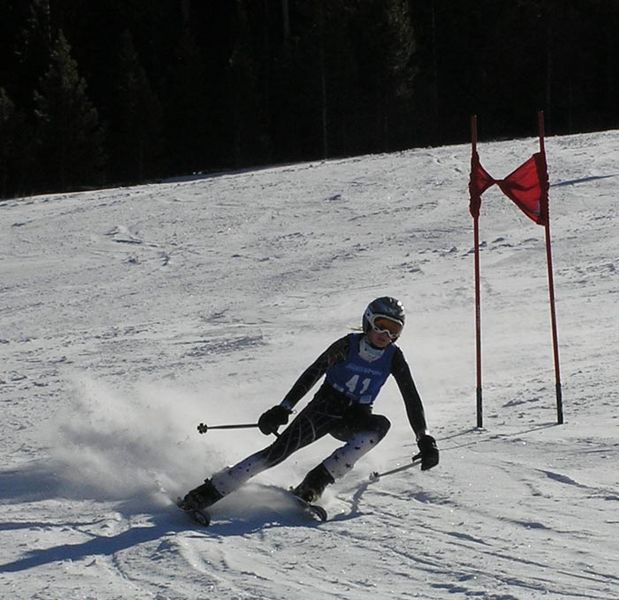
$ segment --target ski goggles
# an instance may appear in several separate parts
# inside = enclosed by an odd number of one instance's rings
[[[392,341],[396,340],[400,335],[404,326],[399,322],[383,316],[376,316],[371,321],[371,326],[375,332],[387,334]]]

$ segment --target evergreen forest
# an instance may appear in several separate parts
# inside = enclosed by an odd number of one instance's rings
[[[544,110],[548,135],[619,128],[619,0],[0,0],[0,198],[154,181],[169,177],[462,142],[469,140],[469,117],[478,113],[482,140],[536,135],[536,111]]]

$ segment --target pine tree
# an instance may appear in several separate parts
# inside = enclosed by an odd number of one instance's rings
[[[113,178],[123,181],[139,181],[156,174],[161,152],[161,107],[158,99],[151,87],[147,76],[141,65],[129,31],[124,32],[121,43],[118,64],[117,84],[115,90],[113,116],[111,120],[110,145],[110,164]]]
[[[29,0],[28,2],[18,3],[13,7],[14,29],[10,41],[11,45],[9,58],[10,64],[9,77],[1,83],[7,87],[14,102],[25,111],[30,114],[33,109],[33,93],[38,81],[45,71],[48,63],[51,49],[51,29],[49,0]]]
[[[399,114],[409,108],[413,93],[413,84],[415,72],[414,55],[416,50],[415,37],[409,7],[407,0],[369,0],[359,4],[360,10],[357,28],[357,55],[363,80],[361,88],[367,101],[369,114],[373,116],[373,130],[376,136],[375,149],[388,150],[392,148],[396,128],[391,121],[397,123]]]
[[[351,59],[349,42],[350,28],[350,15],[355,9],[345,0],[319,1],[310,3],[291,3],[285,7],[284,34],[281,44],[274,53],[271,75],[271,83],[269,106],[275,159],[283,160],[333,156],[333,151],[347,153],[346,135],[340,135],[354,110],[355,95],[351,93],[351,79],[355,77],[356,66]]]
[[[263,108],[260,93],[258,66],[254,58],[255,54],[249,11],[249,5],[246,0],[236,0],[236,21],[234,29],[234,39],[226,73],[228,85],[228,91],[231,102],[231,110],[232,156],[236,167],[251,163],[256,153],[257,140],[261,139],[263,132],[260,126],[263,119]]]
[[[31,124],[27,120],[25,114],[13,101],[4,88],[0,88],[0,197],[8,197],[19,194],[31,193],[33,189],[33,184],[28,176],[32,169],[33,164],[34,144]]]
[[[87,96],[85,80],[79,75],[77,62],[72,58],[70,47],[61,30],[53,47],[49,69],[40,81],[39,90],[35,92],[35,117],[37,125],[37,134],[40,181],[45,189],[64,190],[78,186],[92,185],[100,182],[105,159],[103,148],[104,133],[99,121],[97,111]]]
[[[208,109],[206,87],[206,70],[200,50],[189,27],[185,27],[182,31],[172,54],[172,62],[169,67],[164,103],[167,160],[169,171],[175,174],[198,171],[207,167],[209,157],[208,141],[210,137],[213,118]]]
[[[0,197],[4,197],[8,195],[9,189],[9,182],[14,173],[16,159],[18,119],[15,106],[7,94],[4,88],[0,88]]]

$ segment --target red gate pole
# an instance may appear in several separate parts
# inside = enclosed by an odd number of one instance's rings
[[[480,281],[479,233],[479,213],[473,215],[474,246],[475,284],[475,317],[476,339],[476,405],[477,427],[483,427],[482,377],[482,358],[481,335],[481,304]],[[477,151],[477,115],[471,116],[471,132],[472,156],[475,156]]]
[[[557,413],[557,423],[562,425],[564,421],[563,416],[562,393],[560,372],[558,340],[557,324],[555,304],[554,283],[552,260],[548,190],[548,184],[546,184],[543,191],[544,196],[542,200],[542,204],[545,214],[545,230],[549,293],[553,350],[555,378]],[[546,164],[544,136],[544,116],[543,111],[538,111],[538,123],[540,147],[540,151]]]

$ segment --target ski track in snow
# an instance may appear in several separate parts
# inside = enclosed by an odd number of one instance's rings
[[[215,597],[222,600],[470,598],[489,600],[619,599],[618,379],[616,366],[619,241],[616,232],[619,131],[547,139],[555,280],[566,424],[556,425],[543,232],[493,188],[484,194],[480,219],[484,379],[484,429],[475,428],[472,225],[468,210],[469,146],[446,147],[270,168],[128,188],[1,201],[0,399],[3,411],[0,482],[0,599],[181,599]],[[328,489],[324,501],[331,520],[318,524],[290,508],[270,486],[291,486],[337,445],[322,439],[214,507],[212,527],[201,530],[173,507],[173,499],[214,471],[264,446],[265,438],[256,431],[196,433],[196,423],[249,422],[282,397],[301,372],[334,338],[356,326],[368,300],[386,293],[401,297],[410,316],[402,341],[441,451],[441,465],[424,474],[414,467],[370,483],[369,473],[406,465],[416,450],[396,386],[389,381],[375,408],[394,422],[389,435],[349,476]],[[538,149],[534,139],[479,144],[483,166],[500,178]]]

